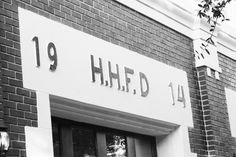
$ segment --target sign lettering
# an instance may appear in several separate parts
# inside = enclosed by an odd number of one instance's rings
[[[58,63],[57,57],[57,53],[56,48],[54,44],[54,43],[51,42],[48,44],[47,51],[49,59],[54,63],[50,64],[49,70],[50,69],[51,71],[55,71],[57,67],[57,61]],[[39,40],[37,36],[34,36],[32,40],[34,43],[35,41],[36,57],[36,63],[37,67],[40,67],[40,57],[39,44]],[[53,54],[52,52],[53,49]]]
[[[128,93],[131,92],[135,95],[137,92],[137,90],[135,89],[130,89],[130,84],[132,83],[132,79],[134,75],[135,71],[132,69],[128,67],[124,67],[124,78],[125,86],[124,84],[121,89],[121,85],[120,68],[118,64],[115,64],[116,69],[115,73],[114,70],[113,72],[111,66],[112,64],[109,60],[108,62],[108,68],[110,88],[112,88],[114,84],[113,81],[116,80],[117,84],[117,89],[120,91],[124,91]],[[90,56],[91,62],[92,81],[92,82],[96,82],[96,75],[100,75],[100,79],[101,85],[108,86],[109,86],[108,81],[105,81],[105,85],[104,82],[104,74],[103,63],[101,58],[98,58],[99,66],[95,66],[94,63],[94,56],[92,55]],[[148,80],[145,74],[141,72],[139,72],[139,79],[138,77],[140,84],[139,83],[140,92],[140,96],[145,97],[147,97],[149,92],[149,85]]]
[[[109,68],[109,72],[110,86],[111,88],[113,85],[113,80],[112,82],[113,79],[117,80],[118,88],[119,91],[120,89],[120,82],[119,67],[117,63],[116,66],[116,73],[113,73],[111,69],[111,63],[109,60],[108,64]]]
[[[178,94],[177,100],[178,102],[182,102],[184,106],[183,105],[184,109],[186,106],[186,102],[185,97],[184,90],[183,86],[178,84],[177,96]],[[176,88],[173,87],[175,87],[173,83],[171,82],[170,81],[169,87],[171,88],[172,100],[173,101],[172,105],[175,105],[176,101],[175,96],[175,92]]]
[[[141,96],[146,97],[148,95],[149,91],[149,84],[147,78],[144,73],[140,72],[139,74],[140,78],[140,82],[141,92]],[[146,86],[146,90],[144,87],[144,83]]]

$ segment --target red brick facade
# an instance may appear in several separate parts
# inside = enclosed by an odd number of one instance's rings
[[[220,54],[220,64],[223,70],[220,81],[206,75],[206,68],[202,68],[196,69],[194,65],[193,44],[191,39],[123,5],[113,0],[2,0],[0,3],[0,44],[1,66],[1,79],[0,94],[1,98],[0,117],[0,122],[3,118],[10,134],[11,142],[10,149],[6,156],[22,157],[26,156],[24,126],[32,126],[37,127],[37,117],[36,92],[23,88],[21,62],[20,36],[19,31],[18,6],[74,28],[117,45],[121,46],[169,65],[183,70],[187,72],[193,116],[194,128],[189,128],[190,144],[192,152],[198,153],[198,157],[207,156],[208,151],[212,155],[224,157],[231,157],[236,148],[236,144],[235,139],[231,137],[224,91],[225,86],[236,90],[234,75],[235,61]]]

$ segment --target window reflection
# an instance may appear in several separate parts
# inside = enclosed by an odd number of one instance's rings
[[[78,127],[74,126],[73,128],[72,126],[72,135],[73,141],[74,157],[95,157],[96,152],[95,141],[95,134],[94,130],[88,128],[82,127]]]
[[[127,152],[126,147],[126,140],[125,136],[116,135],[116,134],[109,133],[107,134],[106,135],[106,143],[107,157],[126,157]]]

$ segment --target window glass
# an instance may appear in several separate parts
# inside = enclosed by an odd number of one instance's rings
[[[54,120],[52,124],[53,136],[53,143],[54,153],[54,157],[61,157],[60,152],[60,139],[58,123],[57,124]]]
[[[111,133],[107,133],[106,136],[106,145],[107,157],[127,157],[126,142],[126,137]]]
[[[74,157],[96,157],[95,137],[95,131],[89,128],[78,126],[73,126],[72,129],[73,148],[74,153]]]
[[[96,126],[71,121],[57,118],[53,118],[52,123],[53,141],[54,153],[54,157],[152,157],[156,156],[155,147],[155,141],[153,137],[131,133],[123,131],[117,130]]]

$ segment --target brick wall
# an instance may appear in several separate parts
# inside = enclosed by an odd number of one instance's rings
[[[233,142],[233,138],[231,137],[229,121],[227,110],[227,106],[225,96],[224,88],[224,84],[222,78],[225,75],[224,70],[220,76],[221,80],[219,80],[215,79],[214,71],[210,71],[212,76],[208,76],[206,67],[202,67],[202,68],[198,70],[199,76],[200,91],[202,104],[203,116],[204,117],[205,133],[207,142],[206,144],[209,155],[219,157],[233,157],[234,151],[235,146],[234,146]]]
[[[0,126],[5,126],[4,119],[4,109],[2,99],[2,93],[3,95],[2,88],[2,82],[1,78],[2,78],[1,62],[0,63]],[[0,60],[1,60],[1,56],[0,55]]]
[[[192,108],[193,112],[194,128],[189,128],[190,140],[192,151],[198,153],[199,157],[207,154],[204,122],[197,78],[197,73],[193,64],[193,51],[192,40],[185,36],[139,13],[112,0],[2,0],[0,3],[0,34],[2,73],[3,104],[4,106],[4,120],[8,126],[11,138],[11,148],[7,156],[25,156],[25,143],[24,126],[37,126],[37,119],[36,96],[35,92],[23,88],[22,79],[19,27],[17,6],[19,6],[26,9],[69,26],[112,43],[152,58],[156,60],[181,69],[187,72],[189,83]]]
[[[206,140],[206,148],[211,156],[222,157],[232,157],[236,156],[235,151],[236,153],[236,138],[231,136],[229,119],[228,115],[228,111],[226,101],[225,88],[229,88],[236,91],[236,71],[235,69],[236,65],[236,61],[228,57],[227,57],[220,53],[218,53],[220,67],[222,68],[222,72],[220,75],[220,80],[216,80],[214,71],[211,71],[211,76],[208,76],[206,67],[198,68],[198,78],[200,93],[200,98],[202,105],[202,109],[204,121]]]
[[[24,126],[37,126],[37,118],[36,97],[35,92],[27,90],[23,88],[20,52],[20,46],[19,25],[17,11],[17,1],[5,0],[0,2],[0,37],[0,43],[1,63],[2,67],[1,69],[2,75],[1,79],[2,83],[1,87],[3,92],[2,97],[2,101],[4,108],[4,119],[5,123],[8,127],[8,131],[11,139],[11,146],[7,156],[25,156],[25,141]]]
[[[218,54],[220,66],[222,69],[222,73],[221,78],[222,82],[222,86],[225,88],[228,88],[233,90],[236,91],[236,61],[230,58],[223,55],[223,54],[220,53]],[[229,135],[231,135],[229,131],[228,135],[229,134],[228,142],[231,147],[232,151],[234,151],[236,153],[236,137],[232,137]],[[226,107],[226,114],[228,120],[228,112]],[[222,92],[225,94],[225,92],[223,88]],[[227,98],[223,97],[224,100]],[[225,100],[224,103],[226,103]],[[232,123],[231,125],[233,125]],[[234,155],[236,156],[236,154]]]

